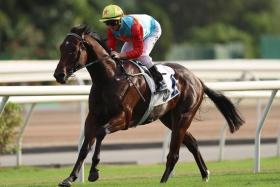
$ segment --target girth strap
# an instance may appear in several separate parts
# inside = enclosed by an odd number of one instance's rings
[[[149,106],[147,108],[141,119],[139,121],[136,126],[139,125],[140,125],[146,121],[146,120],[149,116],[153,109],[154,104],[155,100],[151,98],[155,97],[154,96],[154,91],[152,90],[153,86],[151,81],[148,81],[151,79],[149,75],[143,70],[144,69],[140,67],[140,65],[133,61],[129,61],[139,68],[141,76],[142,75],[143,75],[150,90],[151,90],[151,94]]]

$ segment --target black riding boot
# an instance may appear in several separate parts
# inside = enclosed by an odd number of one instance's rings
[[[155,82],[156,86],[156,91],[162,91],[166,89],[167,87],[167,86],[163,79],[162,74],[158,71],[156,66],[154,65],[150,68],[149,69],[149,70]]]

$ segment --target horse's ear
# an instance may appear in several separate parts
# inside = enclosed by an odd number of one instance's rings
[[[69,31],[80,35],[84,34],[86,34],[90,33],[90,29],[87,25],[83,24],[81,24],[81,25],[73,27],[73,28]]]
[[[86,25],[81,25],[83,33],[85,34],[89,34],[91,31],[90,27]]]

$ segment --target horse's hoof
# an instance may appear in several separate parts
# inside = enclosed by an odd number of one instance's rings
[[[96,171],[91,171],[88,177],[88,181],[92,182],[96,182],[94,181],[98,180],[99,176],[99,174],[98,170],[94,170]]]
[[[69,179],[70,178],[68,178],[64,180],[58,184],[58,186],[63,187],[71,187],[72,183]]]
[[[205,182],[208,182],[209,180],[210,175],[210,171],[209,170],[205,171],[207,172],[207,176],[205,178],[204,176],[202,180]]]
[[[168,177],[163,176],[160,181],[161,184],[162,182],[162,184],[167,182],[168,178]]]

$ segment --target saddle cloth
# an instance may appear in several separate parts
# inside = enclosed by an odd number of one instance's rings
[[[138,121],[137,125],[141,125],[149,116],[149,115],[155,106],[158,106],[166,103],[175,97],[179,94],[179,91],[176,84],[177,81],[174,76],[175,73],[173,69],[167,66],[163,65],[156,65],[156,68],[157,66],[159,72],[163,75],[163,78],[167,86],[168,87],[164,90],[159,92],[156,92],[156,85],[154,81],[151,77],[147,72],[148,72],[147,68],[145,66],[138,62],[130,61],[133,63],[137,66],[138,66],[146,81],[151,91],[151,96],[149,105],[143,116],[139,122]]]

